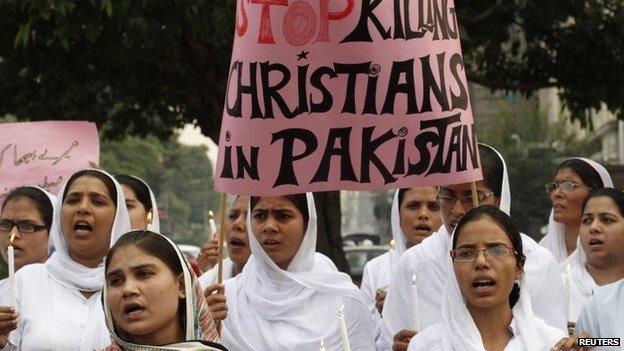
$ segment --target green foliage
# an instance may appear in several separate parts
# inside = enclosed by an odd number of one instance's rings
[[[22,120],[87,119],[97,122],[106,139],[118,139],[127,134],[145,136],[151,133],[162,138],[170,136],[174,128],[196,120],[206,134],[217,140],[234,25],[234,2],[226,0],[194,0],[172,1],[150,0],[59,0],[49,1],[27,0],[20,1],[6,0],[0,2],[0,76],[3,82],[0,86],[0,116],[11,112]]]
[[[144,139],[133,137],[128,137],[121,141],[106,142],[101,145],[101,166],[115,174],[128,174],[141,177],[150,185],[155,193],[160,210],[167,213],[167,219],[161,220],[161,231],[176,240],[187,243],[200,244],[204,242],[206,237],[205,218],[208,208],[217,213],[218,200],[212,186],[212,169],[206,154],[206,147],[180,145],[174,138],[162,141],[155,137],[151,136]]]
[[[512,198],[512,216],[521,231],[537,239],[540,238],[540,228],[547,223],[551,206],[544,189],[545,184],[552,181],[552,177],[557,166],[560,162],[562,156],[581,154],[585,144],[577,140],[570,134],[566,133],[564,123],[552,125],[547,122],[547,118],[533,108],[528,108],[521,112],[513,111],[508,104],[500,107],[499,111],[494,119],[495,123],[479,132],[479,141],[490,145],[499,150],[507,162]]]
[[[514,90],[529,94],[539,88],[556,86],[560,88],[563,103],[572,113],[572,117],[585,125],[591,122],[586,115],[589,108],[600,109],[600,101],[605,102],[610,110],[620,118],[624,118],[624,86],[621,78],[624,74],[624,1],[616,0],[468,0],[456,1],[459,22],[462,26],[462,46],[470,80],[494,89]]]

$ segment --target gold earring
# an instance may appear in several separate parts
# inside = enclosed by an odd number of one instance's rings
[[[153,220],[153,218],[152,211],[150,210],[147,215],[147,221],[151,224]]]

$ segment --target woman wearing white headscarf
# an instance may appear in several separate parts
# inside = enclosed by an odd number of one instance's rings
[[[315,253],[317,234],[315,205],[312,194],[292,196],[251,198],[248,219],[249,238],[252,254],[240,275],[225,282],[225,292],[227,300],[227,317],[223,320],[222,343],[230,349],[240,351],[318,351],[322,343],[327,350],[341,350],[341,329],[338,316],[340,310],[344,318],[351,350],[375,350],[371,314],[367,309],[361,293],[346,274],[337,272],[324,256]]]
[[[180,250],[171,240],[162,235],[150,231],[136,230],[123,235],[110,250],[105,263],[106,283],[104,287],[104,306],[107,324],[114,342],[106,351],[193,350],[226,350],[216,342],[220,340],[213,319],[193,271]]]
[[[611,188],[604,188],[592,192],[583,209],[582,221],[579,231],[579,242],[576,250],[570,258],[569,287],[570,298],[569,303],[569,313],[568,320],[572,322],[577,320],[584,304],[596,288],[613,283],[624,278],[624,195],[621,191]]]
[[[408,351],[483,351],[487,350],[526,351],[544,351],[549,350],[566,335],[563,331],[548,325],[533,314],[529,295],[522,276],[525,257],[523,253],[523,239],[509,216],[494,206],[486,205],[472,210],[460,220],[451,241],[451,255],[445,263],[449,278],[442,293],[442,322],[425,329],[411,340]]]
[[[558,262],[563,265],[562,269],[566,272],[569,262],[565,262],[576,248],[581,218],[582,205],[592,190],[608,187],[613,187],[613,182],[607,170],[600,164],[592,160],[584,158],[572,158],[563,162],[556,171],[552,182],[546,185],[546,190],[553,205],[549,219],[548,227],[546,236],[540,240],[540,244],[548,249],[555,257]]]
[[[440,315],[443,289],[450,278],[445,267],[450,245],[450,234],[460,220],[472,207],[471,183],[441,186],[438,197],[440,202],[443,225],[438,232],[426,239],[419,245],[406,251],[400,260],[384,305],[383,326],[384,342],[377,344],[381,348],[387,348],[394,343],[406,350],[407,342],[416,332],[412,317],[412,279],[415,278],[418,291],[419,328],[422,329],[441,321]],[[521,234],[526,262],[524,269],[526,282],[535,314],[546,321],[549,325],[566,330],[566,317],[565,292],[557,263],[552,255],[528,236]],[[497,205],[504,213],[510,213],[511,198],[506,165],[503,158],[495,149],[483,144],[479,144],[479,152],[484,180],[476,182],[479,204]]]
[[[122,186],[126,203],[130,218],[131,228],[135,230],[142,229],[160,233],[160,227],[158,209],[157,203],[153,192],[149,185],[142,179],[138,177],[130,175],[118,175],[114,177]]]
[[[34,263],[43,263],[53,251],[52,237],[54,208],[56,204],[56,196],[37,186],[24,186],[11,190],[2,204],[2,209],[0,213],[0,244],[3,259],[7,262],[7,247],[11,244],[16,249],[15,266],[16,271],[26,265]],[[0,294],[4,294],[3,290],[6,286],[8,278],[0,280]],[[10,243],[10,237],[15,233],[14,243]]]
[[[24,267],[15,275],[16,285],[17,311],[20,319],[17,327],[10,335],[8,348],[14,347],[23,350],[87,350],[102,349],[111,343],[106,325],[101,300],[101,292],[104,282],[104,271],[103,260],[110,247],[120,235],[131,228],[121,187],[112,176],[101,170],[88,169],[76,172],[59,192],[58,206],[54,213],[53,243],[56,250],[45,264],[35,264]],[[15,314],[13,321],[18,319]]]
[[[437,187],[416,187],[396,190],[391,210],[391,225],[393,240],[393,246],[388,252],[373,259],[364,266],[361,287],[370,309],[376,309],[381,313],[386,292],[389,286],[392,273],[396,268],[399,259],[405,250],[413,246],[417,245],[441,226],[440,207],[437,201]]]

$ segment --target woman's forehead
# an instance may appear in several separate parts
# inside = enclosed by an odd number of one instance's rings
[[[486,245],[496,243],[503,243],[511,246],[512,244],[508,235],[501,226],[489,217],[482,217],[478,219],[470,222],[463,226],[460,231],[456,235],[458,236],[456,246],[471,244],[475,245],[480,244]]]

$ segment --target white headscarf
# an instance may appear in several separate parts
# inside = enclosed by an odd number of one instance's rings
[[[141,182],[148,189],[150,196],[152,217],[152,221],[147,225],[147,230],[155,232],[160,234],[160,226],[158,208],[157,202],[154,194],[150,186],[142,179],[136,176],[132,175],[129,176]]]
[[[447,272],[452,279],[448,279],[445,287],[442,302],[442,328],[443,332],[442,339],[445,350],[480,351],[485,351],[481,335],[470,313],[467,308],[465,299],[461,293],[453,267],[452,259],[448,256],[445,264]],[[512,309],[513,319],[517,328],[517,335],[521,340],[521,347],[517,350],[550,350],[554,345],[554,341],[564,336],[563,332],[552,327],[548,327],[542,320],[534,316],[528,291],[528,287],[524,284],[524,278],[519,281],[520,297]]]
[[[386,340],[391,343],[393,337],[399,330],[412,327],[411,304],[411,278],[415,273],[419,290],[419,311],[421,328],[427,327],[439,321],[439,313],[441,308],[439,294],[450,279],[448,267],[446,265],[449,259],[448,253],[452,246],[451,236],[443,223],[438,231],[427,238],[420,244],[407,250],[401,259],[391,283],[391,287],[385,300],[383,317],[385,325],[383,331]],[[479,144],[494,151],[502,162],[503,168],[499,209],[509,215],[510,213],[511,196],[506,162],[500,153],[490,146],[481,143]]]
[[[551,214],[550,212],[548,227],[546,236],[541,239],[540,244],[548,249],[555,257],[557,261],[561,263],[565,262],[568,257],[565,239],[565,226],[562,224],[554,220],[554,212],[551,208]],[[613,187],[613,182],[606,168],[600,164],[592,160],[585,158],[570,158],[573,159],[577,159],[586,163],[598,172],[603,184],[603,187]]]
[[[290,350],[319,348],[322,338],[326,343],[326,347],[330,347],[328,340],[338,340],[338,329],[331,326],[337,325],[337,313],[340,309],[342,297],[351,298],[362,304],[362,308],[366,309],[363,297],[348,275],[336,271],[333,265],[328,264],[326,257],[316,253],[317,227],[315,206],[312,193],[306,194],[309,217],[306,231],[299,249],[286,270],[279,268],[268,255],[257,240],[251,228],[251,204],[247,217],[247,222],[250,246],[252,253],[242,272],[235,278],[227,281],[225,289],[228,302],[228,315],[224,322],[222,338],[224,344],[233,350]],[[272,323],[283,323],[284,327],[273,331]]]
[[[184,326],[185,338],[185,342],[176,343],[171,345],[155,346],[134,344],[124,340],[117,333],[112,315],[109,307],[107,303],[106,292],[106,284],[104,284],[103,303],[106,319],[106,323],[114,342],[112,346],[106,349],[109,351],[125,350],[126,351],[148,351],[155,350],[166,351],[189,350],[223,350],[222,346],[215,344],[204,344],[200,341],[209,341],[218,342],[219,340],[215,324],[198,282],[195,274],[179,248],[172,240],[160,234],[175,250],[179,261],[182,267],[185,289],[185,317],[186,325]]]
[[[52,234],[58,230],[57,226],[55,226],[54,216],[53,214],[53,218],[52,223],[48,231],[48,239],[47,248],[48,258],[54,251],[54,244],[52,239],[56,234]],[[24,187],[35,189],[43,193],[49,200],[54,214],[58,205],[57,201],[57,197],[44,189],[38,186],[26,186]]]
[[[394,244],[395,258],[393,262],[398,265],[398,259],[407,249],[405,236],[403,231],[401,227],[400,206],[399,201],[399,195],[400,189],[396,189],[391,209],[391,227]]]
[[[102,263],[95,268],[86,267],[78,263],[71,259],[65,238],[62,232],[61,219],[61,213],[63,202],[63,195],[67,186],[67,182],[59,191],[60,196],[58,197],[53,219],[54,231],[51,232],[52,236],[53,244],[56,250],[45,264],[45,269],[50,276],[59,283],[71,289],[82,291],[97,291],[102,289],[104,282],[104,267]],[[88,170],[100,173],[109,178],[115,186],[116,196],[117,200],[115,217],[111,231],[110,246],[112,246],[121,235],[130,230],[130,224],[128,212],[125,204],[125,200],[122,189],[120,185],[113,176],[104,171],[95,169],[88,169]]]

